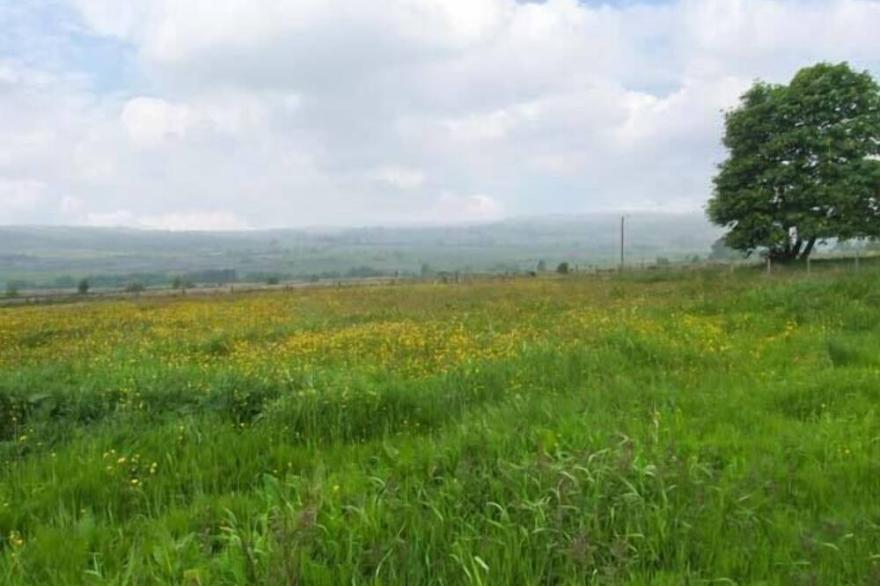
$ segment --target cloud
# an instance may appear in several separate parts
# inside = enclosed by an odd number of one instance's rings
[[[190,138],[194,133],[235,135],[262,124],[264,120],[265,106],[259,101],[247,96],[238,95],[233,98],[226,96],[215,96],[210,99],[202,99],[190,103],[182,102],[176,103],[153,97],[139,96],[127,100],[122,107],[120,119],[129,137],[135,145],[149,147],[165,146],[168,142]]]
[[[114,211],[98,213],[92,212],[86,214],[81,222],[85,225],[95,227],[108,227],[135,226],[138,224],[133,213],[127,210],[114,210]]]
[[[448,193],[442,195],[432,209],[431,220],[436,223],[484,222],[497,220],[503,217],[503,208],[501,204],[491,197],[481,194],[462,196]]]
[[[128,135],[135,144],[142,146],[158,146],[167,140],[184,137],[187,131],[196,122],[189,108],[184,105],[176,105],[160,99],[144,97],[130,99],[124,106],[121,115],[121,121]]]
[[[146,217],[139,221],[139,225],[146,228],[175,231],[217,231],[246,230],[251,228],[247,223],[231,212],[221,211],[211,211],[209,212],[185,212]]]
[[[45,198],[46,185],[39,180],[25,179],[11,180],[0,177],[0,224],[15,219],[18,214],[34,212]]]
[[[153,216],[139,217],[130,210],[120,209],[104,213],[89,213],[81,218],[81,223],[95,227],[114,227],[125,226],[148,229],[172,231],[231,231],[250,230],[251,226],[231,212],[225,211],[195,211],[177,212]]]
[[[421,170],[395,166],[387,166],[376,170],[371,177],[376,181],[400,189],[408,190],[415,189],[423,185],[426,179],[425,175]]]
[[[204,0],[24,0],[0,11],[0,108],[0,186],[0,222],[115,223],[180,228],[207,226],[229,228],[420,221],[435,217],[461,222],[512,215],[639,207],[700,209],[708,196],[716,163],[725,155],[720,145],[722,113],[755,78],[784,82],[800,67],[821,60],[845,60],[880,73],[880,0],[689,0],[612,2],[483,0],[225,0],[220,3]],[[27,203],[8,184],[39,183],[39,204]]]

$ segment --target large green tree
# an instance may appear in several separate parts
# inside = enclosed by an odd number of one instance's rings
[[[788,261],[809,256],[816,242],[832,238],[844,239],[880,235],[880,89],[868,72],[856,72],[845,63],[835,65],[822,63],[799,71],[787,86],[758,82],[743,95],[738,107],[726,113],[724,143],[730,153],[714,179],[715,190],[707,209],[710,220],[729,229],[725,237],[727,246],[749,253],[764,249],[773,260]]]

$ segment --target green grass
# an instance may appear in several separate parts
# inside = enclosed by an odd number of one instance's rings
[[[153,300],[0,310],[0,342],[12,347],[0,363],[0,583],[7,584],[731,584],[870,584],[880,579],[880,273],[872,268],[857,273],[785,274],[769,278],[752,270],[486,282],[457,286],[410,285],[192,300]],[[278,344],[299,334],[327,345],[309,359],[280,352]],[[457,349],[456,335],[477,344],[455,360],[439,354]],[[279,317],[271,324],[247,317],[266,303]],[[409,333],[443,332],[430,343],[405,342]],[[493,344],[504,351],[479,353]]]

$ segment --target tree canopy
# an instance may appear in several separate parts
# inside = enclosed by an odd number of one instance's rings
[[[843,239],[880,236],[880,88],[868,72],[856,72],[845,63],[835,65],[822,63],[799,71],[787,86],[757,82],[742,96],[738,107],[726,113],[724,143],[729,153],[714,180],[714,193],[706,211],[713,222],[729,229],[724,240],[729,247],[750,253],[762,248],[774,260],[788,261],[809,256],[816,242],[832,238]]]

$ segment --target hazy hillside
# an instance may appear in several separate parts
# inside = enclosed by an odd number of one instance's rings
[[[197,278],[203,271],[234,270],[239,280],[260,280],[271,274],[290,279],[420,273],[425,265],[436,271],[498,272],[532,270],[541,258],[551,267],[563,261],[582,266],[603,266],[618,262],[619,216],[594,215],[581,217],[547,217],[511,220],[488,225],[301,229],[231,232],[168,232],[113,228],[58,227],[0,227],[0,281],[17,281],[29,287],[70,287],[76,278],[90,277],[111,285],[130,278],[147,283],[166,282],[172,275],[191,274]],[[627,218],[627,257],[634,263],[653,260],[660,255],[673,260],[697,255],[705,256],[719,232],[700,215],[633,214]]]

